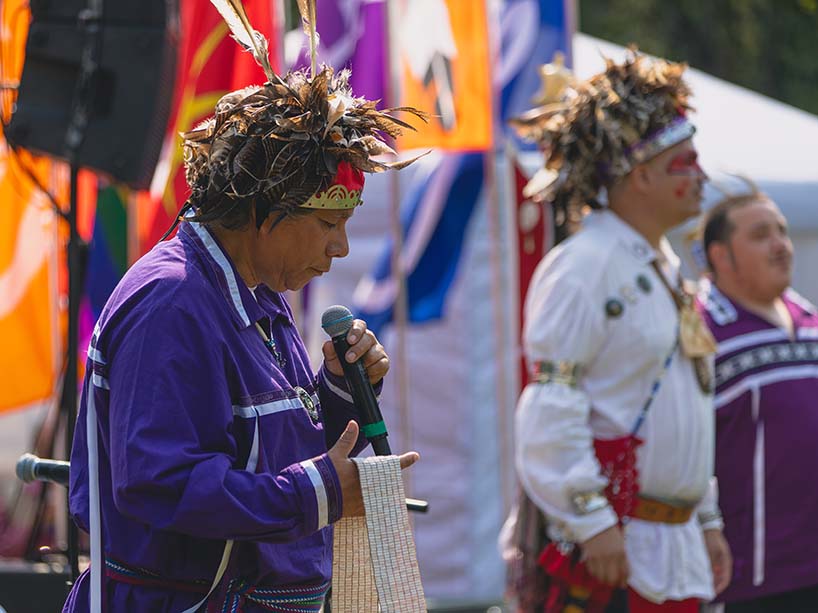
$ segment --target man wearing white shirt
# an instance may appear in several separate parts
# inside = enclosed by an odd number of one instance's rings
[[[691,613],[729,583],[732,561],[724,538],[713,477],[714,425],[710,376],[713,342],[693,309],[691,297],[681,285],[678,259],[663,234],[699,212],[704,175],[691,139],[695,129],[685,116],[688,91],[680,76],[685,67],[661,61],[651,63],[634,53],[621,66],[609,61],[606,72],[572,88],[559,104],[533,112],[520,121],[521,132],[542,142],[546,157],[545,169],[530,185],[530,192],[560,209],[565,219],[578,219],[586,204],[598,210],[585,217],[581,231],[551,251],[536,271],[526,302],[524,345],[533,380],[522,393],[517,414],[517,468],[522,486],[533,503],[547,515],[551,543],[539,560],[551,579],[546,612],[611,610],[619,600],[626,600],[629,613],[660,611]],[[609,206],[601,208],[596,199],[604,186]],[[628,587],[626,597],[618,598],[616,589]]]

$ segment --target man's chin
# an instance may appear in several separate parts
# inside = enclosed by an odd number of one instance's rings
[[[686,221],[692,218],[699,216],[702,212],[702,203],[701,199],[697,199],[695,202],[692,202],[685,212],[686,215],[683,221]]]
[[[291,280],[287,284],[287,290],[292,291],[298,291],[302,289],[311,281],[316,278],[320,277],[322,273],[316,270],[310,269],[310,271],[303,277]]]
[[[784,273],[781,271],[774,271],[774,274],[770,275],[768,271],[765,276],[763,273],[758,275],[766,279],[766,283],[762,284],[767,290],[766,295],[771,298],[775,298],[781,296],[791,285],[791,274]]]
[[[303,280],[299,280],[288,284],[286,290],[296,292],[294,291],[299,291],[305,287],[309,282],[311,278]]]
[[[701,211],[701,207],[698,203],[695,207],[691,207],[680,212],[679,214],[672,224],[671,228],[675,228],[683,224],[689,220],[696,217],[700,215]]]

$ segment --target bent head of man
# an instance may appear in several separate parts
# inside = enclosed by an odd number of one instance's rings
[[[217,102],[214,116],[184,135],[184,163],[191,194],[185,206],[187,220],[208,225],[250,288],[261,283],[276,291],[301,289],[311,278],[329,271],[333,259],[347,256],[349,249],[345,226],[362,199],[364,173],[403,168],[415,160],[387,164],[375,158],[395,152],[384,142],[385,135],[395,137],[411,126],[374,107],[376,103],[354,96],[349,86],[349,71],[337,73],[327,66],[313,78],[302,72],[293,72],[265,83],[228,93]],[[401,109],[425,120],[424,114],[409,108]]]

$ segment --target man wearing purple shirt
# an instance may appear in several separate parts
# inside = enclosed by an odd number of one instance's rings
[[[215,117],[185,136],[185,165],[192,192],[176,238],[158,245],[130,269],[107,302],[92,338],[71,461],[70,508],[76,523],[91,534],[91,566],[75,584],[63,612],[178,613],[200,611],[319,611],[328,588],[332,565],[332,524],[341,517],[364,513],[357,468],[348,456],[364,447],[353,419],[356,414],[339,360],[362,361],[372,383],[378,384],[390,366],[384,349],[362,321],[356,319],[347,337],[351,350],[339,359],[330,340],[324,346],[324,362],[316,377],[282,291],[299,289],[348,253],[346,225],[360,201],[364,172],[376,167],[369,154],[378,155],[378,131],[391,119],[350,94],[344,74],[334,78],[327,68],[312,80],[297,74],[226,95],[217,105]],[[419,458],[412,451],[400,457],[404,469]],[[326,110],[336,100],[342,100],[329,125]],[[298,96],[313,89],[306,101]]]
[[[790,289],[793,251],[785,220],[775,203],[754,188],[751,193],[727,198],[708,211],[703,221],[705,251],[710,272],[699,296],[699,306],[718,343],[715,399],[717,431],[715,472],[718,478],[725,531],[734,558],[733,581],[719,599],[726,601],[726,613],[818,612],[818,489],[813,485],[818,466],[818,313],[814,307]]]

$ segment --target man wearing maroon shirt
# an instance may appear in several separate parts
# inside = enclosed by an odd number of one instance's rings
[[[818,491],[813,482],[818,463],[818,311],[790,288],[793,251],[785,219],[773,201],[753,187],[750,193],[726,198],[708,211],[703,221],[704,245],[710,276],[699,295],[699,308],[719,344],[716,359],[716,465],[725,530],[734,558],[733,581],[720,598],[726,602],[726,613],[818,612]]]

